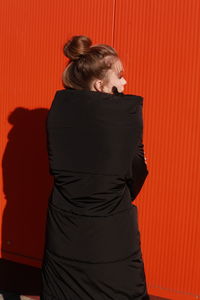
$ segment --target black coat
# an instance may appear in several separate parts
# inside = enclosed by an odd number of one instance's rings
[[[54,186],[49,201],[46,230],[46,242],[42,269],[43,283],[42,299],[96,300],[111,299],[115,300],[134,299],[148,299],[142,255],[140,247],[140,233],[138,228],[137,207],[131,203],[137,196],[141,189],[148,174],[147,166],[145,162],[142,139],[143,129],[143,120],[142,115],[143,97],[129,94],[111,94],[85,90],[66,89],[57,91],[48,114],[47,125],[48,151],[50,172],[54,177]]]

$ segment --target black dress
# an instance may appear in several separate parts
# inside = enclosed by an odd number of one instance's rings
[[[149,299],[147,291],[145,273],[140,244],[140,233],[138,227],[138,214],[137,207],[130,202],[135,199],[141,189],[148,174],[147,166],[145,162],[142,139],[143,129],[143,120],[142,115],[143,97],[135,95],[119,93],[118,95],[86,90],[78,90],[70,88],[56,91],[47,119],[47,127],[48,149],[50,172],[54,178],[54,185],[49,199],[46,228],[46,239],[42,267],[42,285],[41,300],[129,300]]]

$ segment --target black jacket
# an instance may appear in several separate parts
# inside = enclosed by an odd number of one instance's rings
[[[46,229],[45,249],[42,267],[43,291],[40,299],[68,299],[103,299],[104,297],[117,300],[122,299],[150,299],[147,295],[144,268],[140,244],[140,233],[138,227],[138,215],[137,206],[131,203],[137,196],[143,185],[148,172],[144,157],[142,138],[143,127],[142,112],[143,98],[137,95],[113,94],[92,91],[70,89],[66,90],[57,90],[48,115],[47,124],[48,150],[50,171],[54,178],[54,185],[49,199]]]
[[[144,157],[144,147],[142,142],[143,126],[142,108],[143,106],[143,97],[135,95],[119,93],[117,95],[99,92],[84,90],[69,89],[57,90],[51,106],[47,121],[48,148],[51,174],[55,175],[55,179],[58,179],[59,170],[65,171],[86,172],[108,176],[111,175],[119,175],[125,180],[130,192],[130,196],[132,201],[136,198],[141,189],[148,174],[147,166]]]

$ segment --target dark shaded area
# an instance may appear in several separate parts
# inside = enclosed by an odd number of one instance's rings
[[[8,121],[12,126],[8,134],[8,141],[4,153],[2,162],[3,178],[3,189],[6,201],[6,205],[3,212],[2,227],[2,258],[0,261],[0,289],[5,292],[0,292],[3,296],[5,300],[11,299],[19,300],[21,294],[39,295],[41,282],[40,275],[40,269],[30,266],[10,261],[11,254],[19,255],[19,262],[27,261],[29,259],[36,262],[40,265],[43,255],[45,232],[46,217],[48,201],[53,184],[53,179],[49,172],[49,167],[47,147],[46,122],[48,109],[40,108],[30,110],[22,107],[18,107],[8,115]]]
[[[49,168],[47,146],[46,123],[48,109],[41,108],[30,110],[18,106],[8,117],[8,122],[13,126],[8,134],[8,142],[5,149],[2,162],[3,176],[3,189],[6,200],[6,205],[3,212],[2,227],[2,250],[3,258],[10,259],[9,254],[19,255],[19,262],[24,262],[20,257],[25,257],[40,262],[43,255],[45,230],[47,206],[53,183],[53,179],[49,172]]]
[[[37,268],[3,259],[0,259],[0,294],[3,294],[4,300],[11,299],[15,300],[20,300],[19,295],[40,295],[41,287],[41,272],[40,268]]]

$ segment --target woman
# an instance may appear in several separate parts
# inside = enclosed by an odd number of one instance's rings
[[[56,91],[48,116],[47,123],[48,149],[50,172],[54,177],[54,186],[49,199],[46,230],[46,239],[42,269],[42,288],[41,299],[48,300],[56,299],[61,300],[104,300],[150,299],[147,293],[145,274],[140,244],[140,233],[138,229],[138,216],[137,207],[131,203],[140,191],[148,173],[147,166],[145,161],[142,141],[143,127],[142,112],[143,98],[137,95],[123,94],[124,86],[126,82],[123,76],[123,67],[119,57],[112,47],[102,44],[92,46],[91,40],[85,36],[75,36],[64,45],[64,53],[70,60],[63,74],[63,81],[65,89]]]

